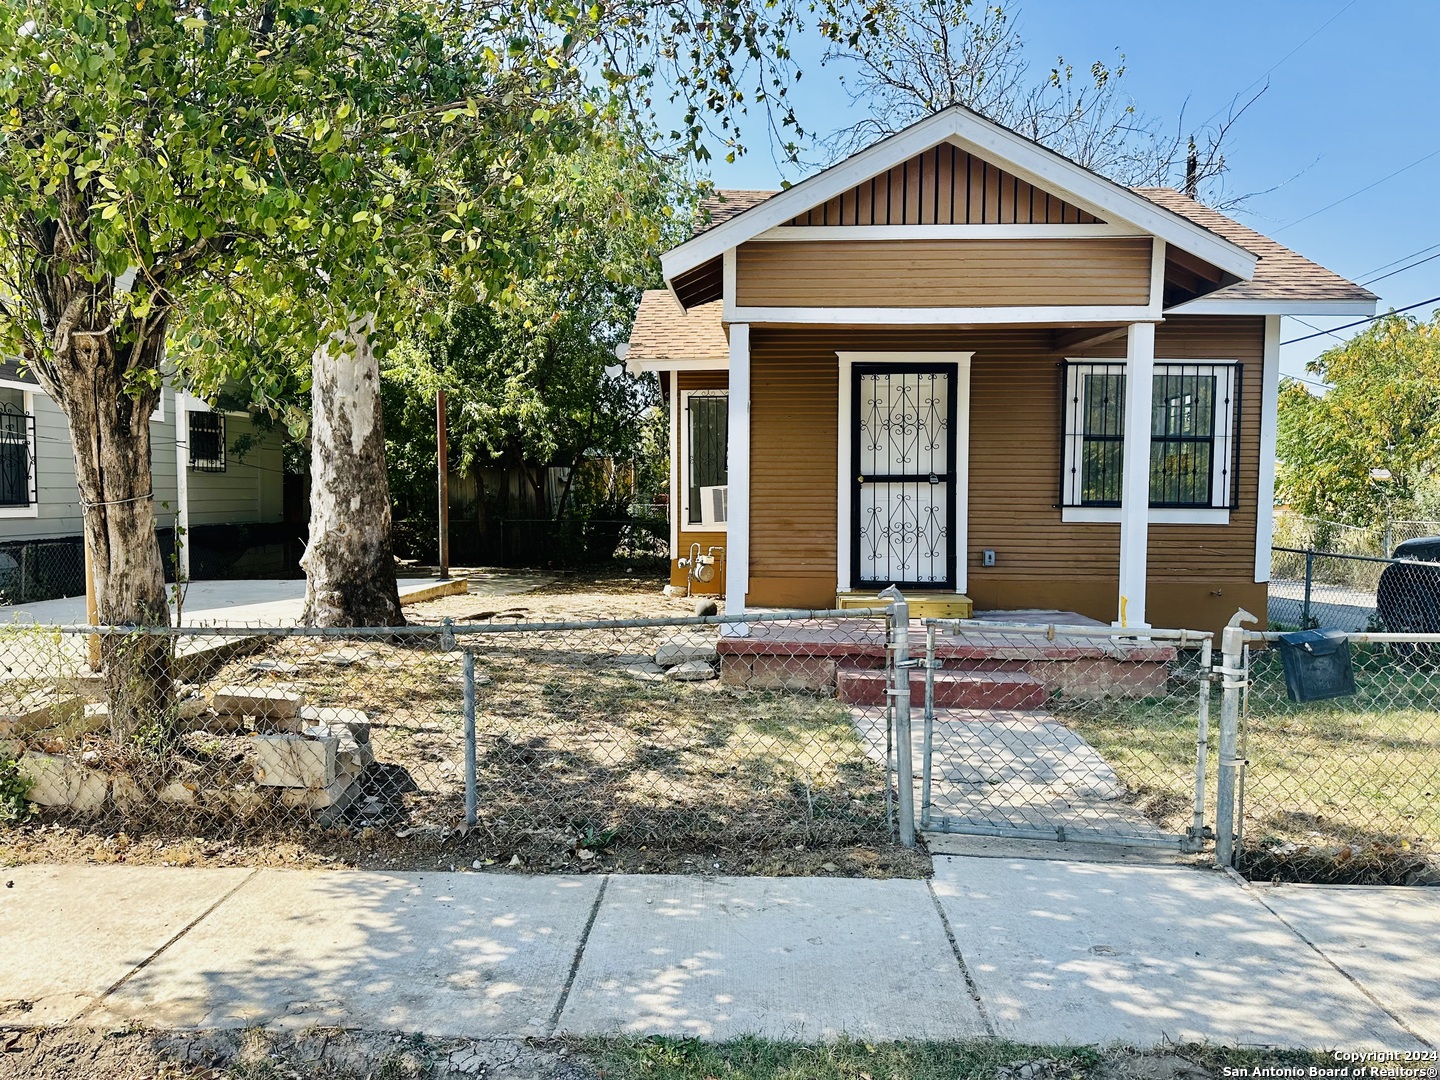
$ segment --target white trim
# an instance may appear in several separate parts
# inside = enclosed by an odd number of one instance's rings
[[[40,487],[38,480],[38,434],[35,415],[34,402],[36,392],[39,388],[34,385],[10,380],[0,380],[0,388],[18,390],[22,395],[21,403],[24,415],[28,418],[29,486],[33,496],[27,506],[17,507],[0,507],[0,519],[15,519],[38,518]]]
[[[1071,325],[1079,323],[1149,322],[1159,320],[1159,313],[1146,306],[1027,306],[1023,307],[957,307],[935,308],[859,307],[736,307],[727,309],[725,319],[758,325],[813,324],[925,325],[961,327],[1010,323]]]
[[[734,317],[737,295],[737,257],[735,248],[728,248],[722,256],[722,322],[738,321]]]
[[[1121,501],[1117,627],[1146,627],[1146,595],[1148,560],[1149,496],[1155,328],[1153,324],[1132,324],[1127,331],[1126,382]]]
[[[1149,508],[1148,519],[1150,525],[1210,525],[1221,526],[1229,524],[1230,511],[1226,509]],[[1122,520],[1120,507],[1062,507],[1062,523],[1075,523],[1117,524]]]
[[[953,539],[956,558],[956,593],[963,595],[968,587],[968,504],[970,448],[970,369],[974,351],[899,352],[895,351],[838,352],[837,439],[837,593],[852,592],[854,584],[851,580],[852,450],[853,365],[857,363],[946,363],[955,365],[956,415],[951,419],[956,436],[954,468],[956,473],[955,504],[956,534]]]
[[[627,372],[632,375],[637,375],[651,372],[706,371],[726,371],[729,359],[667,359],[645,359],[627,360],[625,364]]]
[[[19,390],[27,394],[33,395],[37,393],[48,398],[43,389],[37,383],[29,383],[17,380],[0,379],[0,389],[8,389]]]
[[[1376,312],[1377,300],[1271,299],[1229,299],[1220,294],[1198,298],[1166,309],[1166,314],[1253,315],[1372,315]]]
[[[1043,239],[1141,237],[1149,235],[1126,225],[1113,225],[1104,223],[1082,224],[1041,224],[878,225],[858,226],[778,226],[752,238],[758,242],[827,241],[846,240],[863,241],[916,240]]]
[[[1152,260],[1149,290],[1149,307],[1158,314],[1163,310],[1164,282],[1167,243],[1159,237],[1154,237],[1152,247]]]
[[[156,408],[152,412],[150,419],[153,422],[163,422],[165,419],[165,389],[163,384],[160,389],[160,393]]]
[[[1122,222],[1164,239],[1227,272],[1247,280],[1252,277],[1258,257],[1237,244],[962,107],[954,105],[886,138],[697,236],[662,255],[662,270],[667,281],[777,226],[912,157],[943,142],[952,143],[1045,190],[1056,189],[1065,200],[1113,224]]]
[[[694,397],[729,397],[729,390],[725,388],[702,388],[682,391],[680,395],[679,419],[680,439],[679,449],[680,467],[671,471],[680,476],[680,507],[682,518],[681,525],[686,531],[728,533],[728,523],[708,524],[690,522],[688,498],[690,489],[689,478],[689,451],[690,447],[688,413],[688,401]]]
[[[1271,568],[1278,426],[1278,395],[1281,316],[1271,315],[1265,318],[1263,354],[1259,464],[1257,480],[1257,515],[1254,580],[1258,583],[1269,582]]]
[[[679,447],[680,425],[678,375],[672,373],[670,384],[670,441],[667,449],[675,455],[669,474],[669,481],[670,557],[672,561],[681,557],[679,550],[680,488],[680,452]]]
[[[182,535],[179,551],[179,572],[182,579],[188,582],[191,572],[189,525],[189,441],[190,394],[177,390],[175,396],[175,454],[177,519]]]
[[[725,611],[731,614],[743,614],[749,589],[750,474],[750,328],[746,323],[735,323],[730,326],[729,406],[728,445],[729,527],[727,531]],[[745,636],[745,624],[734,624],[730,629],[738,636]]]

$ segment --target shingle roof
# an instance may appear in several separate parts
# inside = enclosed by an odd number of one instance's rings
[[[1176,190],[1161,188],[1134,188],[1138,194],[1247,249],[1260,257],[1253,278],[1211,293],[1208,297],[1238,300],[1265,299],[1330,300],[1376,300],[1375,294],[1287,248],[1270,238],[1204,205]]]
[[[1210,294],[1208,298],[1232,300],[1375,300],[1375,294],[1252,229],[1169,187],[1133,188],[1137,194],[1250,251],[1260,257],[1252,280],[1231,285]],[[702,204],[702,222],[707,207],[711,215],[707,223],[697,225],[697,235],[759,205],[778,191],[721,190]]]
[[[729,346],[721,321],[722,302],[701,304],[684,313],[667,290],[648,290],[642,296],[630,337],[630,348],[625,360],[715,360],[723,363],[728,360]]]

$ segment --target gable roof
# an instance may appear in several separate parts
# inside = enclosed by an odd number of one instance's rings
[[[1258,258],[1252,278],[1219,289],[1176,310],[1200,310],[1232,303],[1303,301],[1332,301],[1367,313],[1378,299],[1376,294],[1254,230],[1174,189],[1162,187],[1132,188],[1135,193],[1254,253]],[[780,192],[718,190],[704,201],[696,225],[698,235],[755,207]]]
[[[697,268],[732,247],[782,224],[921,152],[947,142],[995,164],[1033,186],[1059,190],[1065,200],[1102,220],[1127,224],[1158,237],[1236,277],[1247,280],[1255,270],[1256,256],[1240,245],[1171,210],[959,105],[936,113],[781,192],[753,202],[754,191],[735,201],[722,218],[661,257],[667,281]]]

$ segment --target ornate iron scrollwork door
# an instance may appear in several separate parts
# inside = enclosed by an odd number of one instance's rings
[[[955,524],[956,494],[954,414],[957,397],[953,365],[855,365],[853,369],[853,409],[852,580],[865,585],[954,589],[956,579]]]

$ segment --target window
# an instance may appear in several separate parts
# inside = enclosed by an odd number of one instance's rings
[[[696,390],[682,394],[684,444],[682,451],[686,472],[686,522],[691,525],[710,527],[723,526],[727,518],[726,501],[728,478],[728,390]]]
[[[29,409],[29,396],[26,391],[9,387],[0,387],[0,510],[16,510],[28,515],[36,507],[38,494],[36,480],[36,444],[34,418]]]
[[[1235,490],[1235,433],[1238,414],[1239,366],[1233,363],[1155,363],[1151,405],[1149,506],[1154,509],[1185,510],[1227,510],[1233,507]],[[1126,376],[1123,362],[1067,363],[1065,387],[1063,507],[1119,508],[1122,489]]]
[[[189,466],[196,471],[221,473],[226,471],[225,419],[223,414],[212,412],[191,412],[188,416]]]

